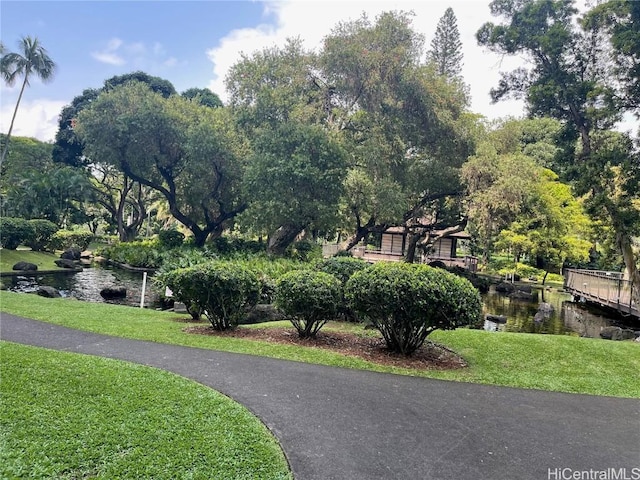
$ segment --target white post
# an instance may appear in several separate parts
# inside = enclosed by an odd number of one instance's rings
[[[146,289],[147,277],[147,272],[143,272],[143,277],[142,290],[140,304],[140,308],[144,308],[145,293]]]

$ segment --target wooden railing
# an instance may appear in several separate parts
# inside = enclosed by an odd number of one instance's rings
[[[565,272],[565,289],[570,293],[586,301],[599,304],[607,307],[617,309],[620,313],[631,315],[640,318],[640,306],[633,300],[634,294],[633,285],[631,281],[624,279],[622,274],[618,272],[610,272],[594,270],[589,270],[567,269]]]

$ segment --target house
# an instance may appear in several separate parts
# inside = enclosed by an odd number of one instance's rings
[[[362,258],[370,262],[385,261],[403,261],[407,245],[407,235],[403,227],[391,227],[377,237],[375,243],[366,245],[360,244],[351,249],[353,256]],[[457,256],[459,241],[472,238],[467,232],[461,231],[439,238],[434,242],[430,253],[424,257],[421,252],[416,252],[416,261],[429,264],[437,261],[442,262],[446,267],[457,266],[475,272],[477,268],[478,258],[469,255]],[[336,253],[339,245],[325,245],[322,252],[326,256],[330,256]],[[434,231],[431,235],[438,237],[443,231]]]

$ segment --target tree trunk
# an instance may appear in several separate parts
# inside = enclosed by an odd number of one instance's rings
[[[630,236],[624,232],[616,231],[616,242],[622,254],[625,266],[626,273],[628,276],[632,286],[633,296],[632,300],[637,304],[640,305],[640,272],[638,269],[638,261],[635,256],[632,247]]]
[[[25,73],[25,76],[13,114],[8,132],[5,138],[5,143],[0,159],[0,168],[4,161],[8,150],[10,138],[19,106],[26,86],[28,82],[28,74]]]
[[[286,249],[304,229],[304,227],[292,224],[287,224],[279,227],[269,238],[267,246],[267,253],[275,255],[283,255]]]

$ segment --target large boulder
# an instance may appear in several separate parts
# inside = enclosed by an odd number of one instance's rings
[[[495,290],[496,292],[505,293],[510,293],[515,291],[515,287],[516,286],[511,283],[505,282],[501,282],[503,283],[500,283],[495,286]]]
[[[544,321],[550,319],[555,309],[551,304],[542,302],[539,306],[537,311],[534,317],[534,322],[539,323]]]
[[[61,268],[65,268],[74,269],[78,267],[76,263],[72,260],[68,259],[59,259],[54,262],[57,266]]]
[[[116,286],[112,287],[108,287],[104,288],[100,291],[100,295],[105,299],[124,298],[127,292],[125,287],[121,286]]]
[[[31,263],[29,262],[21,261],[12,266],[12,270],[17,271],[37,271],[38,268],[36,264]]]
[[[62,259],[73,260],[80,260],[81,256],[81,250],[77,248],[70,248],[66,250],[60,255],[61,260]]]
[[[485,319],[488,321],[495,323],[501,324],[505,324],[507,321],[507,317],[503,315],[490,314],[486,314]]]
[[[58,290],[53,287],[47,286],[39,286],[36,292],[39,296],[50,298],[57,298],[61,297],[61,295]]]
[[[613,326],[603,327],[600,333],[600,337],[604,339],[612,340],[617,341],[626,340],[635,338],[635,332],[630,329],[623,329],[620,327]]]

